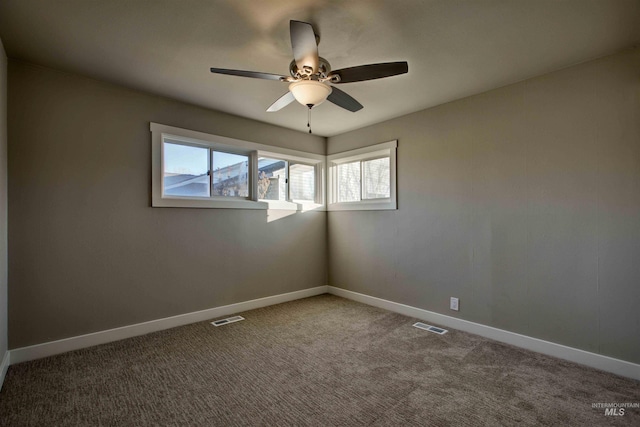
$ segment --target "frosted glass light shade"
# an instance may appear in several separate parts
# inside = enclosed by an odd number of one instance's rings
[[[331,92],[331,88],[327,84],[312,80],[303,80],[301,81],[292,83],[289,85],[289,89],[292,93],[298,102],[306,106],[311,105],[313,106],[318,105],[325,101]]]

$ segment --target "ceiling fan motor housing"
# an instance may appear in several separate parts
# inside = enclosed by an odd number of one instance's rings
[[[295,60],[292,61],[289,68],[292,77],[297,80],[327,80],[331,70],[330,63],[325,59],[319,56],[318,69],[314,74],[312,67],[304,66],[303,69],[299,69],[298,65],[297,65]]]

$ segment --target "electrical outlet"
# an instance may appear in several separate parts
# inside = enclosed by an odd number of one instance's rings
[[[450,309],[456,311],[460,310],[459,309],[459,299],[454,297],[451,297],[450,300]]]

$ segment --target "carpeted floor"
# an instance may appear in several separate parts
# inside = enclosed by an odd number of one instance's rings
[[[6,426],[236,426],[241,425],[294,426],[463,426],[532,425],[559,426],[640,425],[640,409],[626,409],[624,416],[605,416],[604,409],[592,409],[592,402],[640,402],[640,383],[458,331],[441,336],[412,327],[414,319],[330,295],[319,296],[241,313],[247,320],[219,327],[203,322],[13,366],[8,371],[0,397],[0,424]]]

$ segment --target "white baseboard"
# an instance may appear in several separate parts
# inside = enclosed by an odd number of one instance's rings
[[[137,336],[214,318],[263,307],[322,294],[329,292],[326,285],[312,288],[223,306],[146,322],[107,330],[35,345],[10,350],[10,363],[14,364],[37,359],[75,350]]]
[[[4,380],[10,364],[10,352],[6,351],[3,357],[2,361],[0,365],[0,389],[1,391],[4,381]]]
[[[313,296],[328,293],[419,319],[482,336],[519,347],[556,357],[634,379],[640,380],[640,365],[606,356],[542,340],[457,318],[331,286],[321,286],[313,288],[252,300],[127,326],[6,351],[0,366],[0,390],[10,364],[15,364],[83,348],[115,341],[227,315]]]
[[[496,328],[406,305],[359,293],[335,287],[329,286],[327,291],[331,294],[395,312],[411,317],[471,333],[519,347],[584,365],[633,379],[640,380],[640,365],[606,356],[570,347]]]

